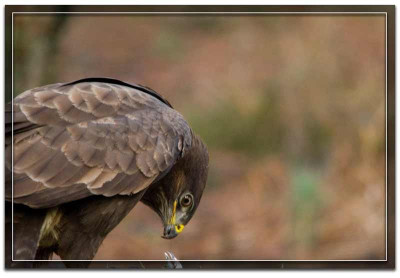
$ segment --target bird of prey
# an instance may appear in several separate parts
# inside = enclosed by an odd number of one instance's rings
[[[156,212],[162,220],[164,227],[162,238],[172,239],[180,233],[196,211],[206,184],[208,172],[208,152],[206,146],[192,130],[181,114],[174,110],[168,101],[150,88],[107,78],[88,78],[69,83],[52,84],[26,91],[15,98],[6,108],[6,214],[6,225],[13,225],[13,260],[48,260],[54,253],[58,254],[68,267],[88,265],[106,236],[132,209],[139,200]],[[71,260],[90,260],[75,265]],[[6,235],[6,241],[11,242],[10,235]],[[10,214],[13,205],[13,220]]]

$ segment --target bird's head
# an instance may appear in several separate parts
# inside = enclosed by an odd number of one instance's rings
[[[207,149],[200,139],[194,136],[192,142],[192,146],[185,154],[171,169],[163,178],[151,185],[144,195],[141,201],[155,211],[160,217],[163,222],[164,227],[163,238],[170,239],[174,238],[180,233],[193,216],[199,204],[203,191],[205,187],[208,173],[208,153]]]

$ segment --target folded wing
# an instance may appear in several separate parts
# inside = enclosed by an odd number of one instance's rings
[[[94,194],[108,196],[134,194],[146,188],[155,180],[169,170],[191,145],[191,130],[181,115],[153,91],[146,88],[106,79],[102,79],[76,81],[69,84],[55,84],[27,91],[15,98],[12,106],[6,107],[6,171],[13,171],[13,191],[6,191],[6,199],[33,207],[48,207],[83,198]]]

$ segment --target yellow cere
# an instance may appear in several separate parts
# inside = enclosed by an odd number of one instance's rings
[[[182,231],[184,227],[184,225],[176,225],[175,228],[176,232],[178,233],[182,232]]]
[[[175,201],[174,204],[173,209],[173,213],[171,218],[170,223],[171,224],[175,225],[175,232],[176,231],[178,233],[182,232],[182,231],[184,227],[184,225],[180,224],[181,225],[176,225],[175,224],[176,220],[176,213],[177,201]]]

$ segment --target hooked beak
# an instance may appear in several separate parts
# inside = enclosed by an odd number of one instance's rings
[[[178,234],[175,230],[175,225],[167,224],[169,225],[165,225],[164,230],[164,232],[162,238],[166,239],[170,239],[175,238]]]
[[[172,239],[174,238],[183,230],[184,226],[183,224],[176,224],[176,213],[177,201],[175,201],[173,205],[172,215],[170,219],[167,224],[164,224],[164,232],[162,238],[167,239]]]
[[[176,237],[183,229],[184,225],[180,225],[168,224],[164,226],[164,232],[162,238],[167,239],[172,239]]]

